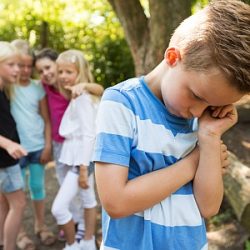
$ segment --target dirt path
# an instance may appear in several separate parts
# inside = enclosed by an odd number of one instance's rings
[[[59,187],[56,179],[55,172],[53,165],[53,162],[46,167],[46,184],[47,182],[46,190],[47,194],[46,213],[46,223],[50,230],[52,230],[56,236],[58,231],[56,223],[50,211],[53,201],[54,198]],[[43,246],[39,240],[34,234],[34,224],[32,208],[30,201],[28,203],[24,218],[24,226],[28,234],[34,241],[36,245],[36,250],[45,250],[49,249],[54,250],[59,250],[63,249],[64,245],[64,243],[57,240],[56,243],[51,246]],[[100,215],[100,207],[99,203],[98,203],[97,234],[96,232],[97,244],[99,245],[101,240],[101,236]]]

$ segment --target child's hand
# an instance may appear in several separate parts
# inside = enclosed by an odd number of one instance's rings
[[[79,84],[72,86],[65,86],[65,89],[69,90],[70,92],[71,90],[71,94],[72,98],[75,98],[79,96],[88,90],[86,90],[86,85],[89,83],[79,83]]]
[[[238,119],[237,111],[234,105],[225,105],[227,106],[219,107],[213,107],[205,111],[203,114],[199,119],[199,125],[198,136],[200,137],[207,136],[214,136],[218,138],[220,138],[222,134],[234,125],[235,125]]]
[[[15,142],[11,142],[7,145],[6,149],[10,156],[11,156],[15,159],[18,159],[22,157],[27,155],[27,151],[19,144]]]
[[[81,165],[80,168],[79,177],[78,182],[80,187],[84,189],[87,189],[89,187],[88,182],[88,170],[87,166],[85,166]]]
[[[43,164],[47,164],[51,159],[51,148],[47,147],[45,147],[42,152],[40,158],[40,163]]]
[[[230,163],[228,159],[229,154],[228,153],[227,147],[223,142],[222,140],[221,142],[221,162],[222,170],[222,174],[225,174]]]

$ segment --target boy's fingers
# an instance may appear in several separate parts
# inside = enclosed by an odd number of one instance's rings
[[[214,107],[210,108],[212,109],[212,116],[214,117],[218,117],[218,116],[220,113],[223,107]]]
[[[228,114],[232,114],[235,113],[234,108],[232,104],[229,105],[217,107],[211,107],[212,112],[212,116],[215,117],[223,118],[224,117],[228,115]]]
[[[226,105],[228,106],[224,106],[220,112],[219,115],[220,119],[221,118],[225,117],[230,114],[234,114],[235,112],[233,105]]]

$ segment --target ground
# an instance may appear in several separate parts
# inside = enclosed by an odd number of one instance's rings
[[[244,250],[244,243],[249,236],[243,228],[238,224],[231,211],[228,216],[223,214],[223,215],[216,218],[212,222],[208,222],[209,228],[208,226],[209,231],[208,236],[210,244],[209,250]],[[227,132],[223,138],[229,149],[231,151],[245,164],[250,167],[250,156],[249,152],[250,148],[250,118],[249,114],[250,104],[250,98],[246,97],[238,106],[239,114],[239,121],[237,125],[228,132]],[[46,212],[46,221],[49,228],[56,234],[58,230],[55,221],[52,216],[50,210],[53,200],[58,189],[58,185],[55,176],[55,172],[52,164],[49,164],[46,168],[47,197]],[[24,223],[28,233],[36,243],[37,247],[37,250],[43,250],[47,249],[56,250],[60,250],[63,248],[64,244],[58,241],[52,246],[48,247],[43,246],[34,235],[33,228],[33,219],[31,205],[29,204],[25,214]],[[96,236],[98,244],[99,244],[101,240],[100,217],[100,204],[98,207],[98,223]],[[222,209],[222,213],[229,210],[230,211],[230,206],[225,200]],[[222,219],[226,217],[227,216],[227,219]]]

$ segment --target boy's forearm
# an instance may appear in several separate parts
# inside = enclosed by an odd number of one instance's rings
[[[208,136],[199,141],[200,153],[200,157],[198,167],[195,176],[193,184],[195,197],[202,216],[206,218],[210,217],[216,214],[220,207],[222,201],[223,195],[223,188],[222,171],[221,162],[220,149],[221,143],[220,138],[215,138]]]
[[[127,216],[151,207],[163,200],[187,183],[193,179],[195,174],[198,158],[195,161],[192,157],[188,156],[169,167],[146,174],[129,181],[125,178],[124,174],[117,173],[114,171],[126,171],[126,168],[111,165],[111,169],[106,170],[110,166],[103,166],[98,163],[96,165],[96,177],[98,190],[103,206],[110,215],[117,218]],[[114,178],[110,175],[117,176]],[[104,170],[106,174],[102,174]]]

